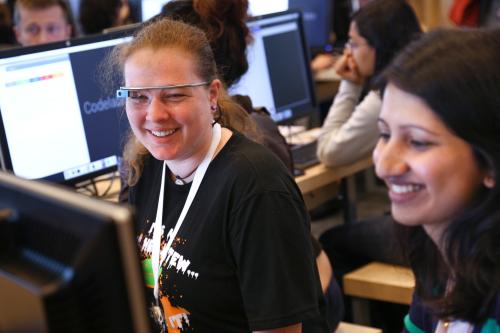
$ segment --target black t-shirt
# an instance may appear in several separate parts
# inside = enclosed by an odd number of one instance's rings
[[[146,160],[141,181],[130,190],[130,202],[137,208],[139,246],[145,270],[146,282],[150,289],[149,297],[150,313],[157,325],[155,330],[161,332],[177,331],[218,332],[246,332],[287,326],[319,317],[318,306],[318,295],[321,291],[310,240],[309,219],[299,190],[286,168],[268,150],[235,132],[232,137],[211,163],[204,177],[197,194],[173,243],[172,248],[162,259],[159,287],[160,301],[157,306],[152,291],[154,283],[152,276],[151,262],[153,227],[157,207],[161,178],[162,162],[150,157]],[[163,213],[164,231],[162,241],[162,250],[168,240],[183,207],[190,185],[175,185],[170,179],[167,167]]]

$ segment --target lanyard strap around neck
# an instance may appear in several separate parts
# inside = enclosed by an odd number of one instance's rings
[[[166,255],[171,247],[172,243],[176,236],[193,201],[208,167],[215,154],[216,149],[221,139],[221,126],[217,123],[215,123],[212,128],[212,139],[211,144],[203,160],[196,170],[194,178],[183,208],[172,233],[168,240],[163,252]],[[163,226],[163,215],[164,189],[166,166],[166,161],[163,165],[161,183],[156,218],[154,224],[153,241],[152,258],[152,266],[154,281],[154,296],[158,301],[159,277],[159,273],[161,264],[160,259],[160,252],[161,238]]]

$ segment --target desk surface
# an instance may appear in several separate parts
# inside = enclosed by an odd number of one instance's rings
[[[305,199],[312,195],[321,193],[322,197],[335,195],[332,185],[336,185],[341,180],[346,177],[352,176],[358,172],[368,168],[373,164],[371,155],[366,157],[352,164],[344,166],[332,168],[329,168],[322,164],[319,164],[306,169],[305,174],[297,177],[295,179]],[[112,201],[118,201],[118,194],[120,187],[120,180],[116,173],[116,177],[113,182],[111,177],[108,181],[100,182],[98,181],[96,185],[98,193],[110,192],[110,195],[105,199]],[[102,176],[102,178],[109,177],[110,175]]]
[[[307,194],[332,183],[338,182],[343,178],[353,175],[358,172],[368,168],[373,164],[371,155],[370,155],[349,165],[332,168],[327,167],[323,164],[319,164],[311,167],[305,170],[305,174],[295,178],[298,185],[303,195]]]
[[[329,102],[327,103],[331,103],[337,92],[340,84],[340,81],[316,81],[314,84],[315,88],[317,103],[319,104]]]
[[[373,262],[343,276],[344,284],[344,291],[347,295],[370,299],[374,299],[383,301],[409,305],[411,302],[415,284],[415,278],[410,268],[399,266],[386,264],[378,262]]]

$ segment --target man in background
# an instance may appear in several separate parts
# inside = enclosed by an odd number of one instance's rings
[[[75,32],[72,15],[68,3],[64,0],[16,0],[14,7],[14,31],[18,43],[24,46],[28,46],[64,40],[73,37]]]

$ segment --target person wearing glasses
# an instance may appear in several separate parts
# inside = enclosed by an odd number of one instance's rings
[[[129,203],[136,209],[139,252],[142,258],[148,292],[148,302],[154,332],[188,331],[207,332],[301,332],[303,322],[319,316],[318,296],[322,291],[309,237],[309,219],[300,191],[284,165],[266,148],[246,138],[242,133],[247,133],[255,126],[246,112],[228,97],[218,76],[212,51],[204,33],[199,29],[179,21],[163,19],[146,24],[129,44],[114,49],[109,62],[122,68],[124,86],[117,91],[117,96],[126,98],[125,108],[132,132],[125,148],[124,156],[130,188]],[[313,332],[327,332],[321,321]]]
[[[246,25],[248,6],[248,0],[177,0],[169,2],[162,7],[162,16],[181,21],[196,26],[205,32],[213,51],[218,72],[229,91],[246,72],[249,66],[246,53],[248,43],[251,43],[251,34]],[[254,109],[250,97],[238,95],[230,97],[244,108],[256,123],[260,138],[251,138],[269,148],[293,173],[293,165],[288,145],[279,131],[277,126],[265,108]],[[320,300],[327,304],[325,314],[331,331],[334,331],[343,315],[343,306],[340,288],[333,277],[332,266],[326,254],[321,247],[318,240],[311,234],[311,239],[317,264],[324,297]],[[303,328],[307,328],[306,322]]]
[[[379,88],[372,85],[375,77],[384,70],[397,53],[411,41],[421,35],[420,25],[411,6],[405,0],[373,0],[363,6],[352,15],[349,32],[349,40],[342,55],[335,65],[336,72],[342,77],[338,92],[322,126],[318,141],[317,155],[325,165],[333,167],[352,163],[369,154],[375,146],[379,135],[377,124],[382,102]],[[390,245],[393,238],[393,226],[390,216],[372,216],[366,220],[336,226],[324,232],[320,237],[320,241],[325,251],[334,265],[334,276],[341,285],[343,275],[374,260],[394,264],[403,264],[402,260]],[[378,318],[374,316],[374,320],[380,320],[377,324],[387,331],[400,330],[399,321],[389,318]],[[344,320],[351,320],[350,298],[344,298],[346,312]],[[396,312],[400,309],[392,309],[381,312],[383,317],[385,313]]]
[[[371,87],[372,78],[376,77],[389,63],[398,52],[412,40],[418,37],[421,33],[420,24],[411,6],[403,0],[375,0],[365,5],[352,15],[349,33],[349,38],[342,56],[335,62],[335,70],[342,79],[338,91],[322,126],[318,142],[317,155],[321,162],[331,167],[353,163],[371,152],[375,145],[378,135],[376,122],[381,106],[381,99],[378,89]],[[364,89],[368,92],[363,96]]]
[[[16,0],[14,7],[14,32],[18,43],[24,46],[29,46],[65,40],[75,36],[76,32],[75,27],[70,8],[66,0]]]

